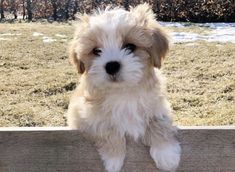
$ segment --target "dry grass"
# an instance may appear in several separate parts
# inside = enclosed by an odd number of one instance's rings
[[[169,58],[165,63],[165,67],[164,71],[168,79],[168,91],[175,115],[175,120],[178,124],[185,125],[235,125],[235,108],[234,104],[235,100],[235,48],[234,44],[221,44],[201,42],[197,45],[193,46],[186,46],[183,44],[175,45],[173,49],[171,50]]]
[[[58,33],[64,34],[72,36],[72,27],[68,25],[32,24],[5,24],[0,26],[0,31],[4,33],[23,33],[19,36],[15,36],[17,39],[9,41],[0,41],[0,56],[1,60],[0,69],[1,74],[0,79],[1,84],[0,87],[0,117],[0,126],[60,126],[65,124],[65,120],[63,116],[68,106],[69,91],[74,87],[76,80],[76,74],[72,67],[69,64],[67,58],[67,42],[58,41],[51,43],[43,43],[41,37],[32,37],[33,32],[37,32],[44,33],[48,36],[53,36]]]
[[[36,38],[32,36],[33,32],[40,32],[48,36],[55,38],[55,34],[64,34],[68,36],[68,40],[72,38],[73,26],[66,24],[0,24],[0,33],[22,33],[22,35],[7,36],[13,40],[0,41],[0,118],[0,126],[64,126],[66,120],[64,116],[68,106],[69,97],[77,81],[77,75],[75,70],[68,62],[66,50],[68,42],[64,42],[62,38],[56,37],[57,41],[52,43],[43,43],[41,36]],[[225,44],[198,42],[196,45],[187,46],[190,44],[177,44],[173,46],[167,59],[163,70],[168,79],[168,87],[169,97],[173,107],[176,123],[182,125],[235,125],[235,119],[235,48],[234,44]]]

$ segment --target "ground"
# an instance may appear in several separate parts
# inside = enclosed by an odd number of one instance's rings
[[[62,126],[66,125],[66,119],[65,114],[68,107],[69,98],[78,81],[78,76],[75,70],[68,62],[67,53],[68,42],[73,37],[73,26],[69,24],[27,23],[21,23],[17,24],[0,24],[0,127],[17,126]],[[175,125],[235,125],[235,43],[224,43],[199,41],[192,43],[182,43],[172,44],[167,58],[164,63],[163,72],[167,78],[167,87],[169,99],[172,105]],[[191,28],[183,28],[184,33],[192,30],[198,33],[205,33],[211,31],[205,27],[204,30],[193,27]],[[181,28],[167,28],[171,31],[179,31]]]

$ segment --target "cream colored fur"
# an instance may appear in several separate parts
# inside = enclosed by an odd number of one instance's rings
[[[167,36],[163,30],[154,19],[154,15],[149,5],[144,4],[127,11],[119,8],[100,11],[90,16],[86,15],[81,16],[70,49],[70,59],[76,66],[78,71],[81,75],[80,82],[70,101],[68,113],[68,126],[89,134],[95,141],[99,152],[104,163],[105,169],[109,172],[116,172],[120,171],[123,165],[125,157],[126,147],[125,137],[129,136],[137,141],[141,141],[150,147],[150,153],[158,168],[169,171],[175,171],[179,163],[181,150],[178,142],[175,137],[176,132],[176,128],[172,126],[172,121],[170,116],[171,110],[164,89],[164,80],[160,70],[161,64],[168,50],[168,41]],[[121,68],[114,82],[104,69],[105,64],[111,61],[117,61],[121,63]],[[135,51],[130,53],[122,47],[129,42],[137,46]],[[98,56],[93,53],[94,48],[98,48],[102,51]]]

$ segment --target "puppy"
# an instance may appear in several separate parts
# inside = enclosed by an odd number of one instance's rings
[[[156,164],[157,168],[167,171],[175,171],[179,163],[181,150],[179,142],[175,139],[176,128],[172,126],[172,121],[170,115],[171,110],[164,91],[162,75],[159,70],[168,50],[168,41],[167,36],[155,20],[154,14],[151,8],[148,4],[142,4],[128,11],[119,8],[109,9],[97,12],[91,16],[85,15],[80,16],[80,17],[70,49],[70,58],[75,65],[79,74],[81,74],[80,83],[70,101],[68,112],[68,125],[73,129],[78,129],[83,132],[87,133],[96,141],[98,151],[104,163],[105,169],[109,172],[117,172],[121,170],[124,162],[126,150],[126,142],[125,137],[129,136],[136,140],[141,140],[145,145],[150,146],[150,154]]]

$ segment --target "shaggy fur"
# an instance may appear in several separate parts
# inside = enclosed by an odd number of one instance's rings
[[[90,16],[86,15],[81,16],[70,49],[70,59],[76,66],[78,71],[81,75],[80,83],[71,99],[68,112],[68,123],[69,127],[88,133],[96,141],[98,150],[104,163],[105,168],[109,172],[117,172],[121,170],[125,158],[126,146],[125,136],[131,136],[136,141],[140,140],[145,144],[150,146],[150,153],[158,168],[168,171],[175,171],[179,163],[181,150],[178,142],[175,137],[176,128],[172,126],[172,121],[170,115],[171,110],[164,91],[163,77],[159,69],[168,50],[168,41],[167,36],[155,20],[154,15],[149,5],[145,4],[132,8],[129,12],[119,8],[99,11]],[[111,61],[118,61],[121,65],[120,71],[112,77],[107,73],[104,66]],[[136,48],[133,52],[124,47],[129,43],[134,44]],[[93,52],[98,49],[98,53]]]

